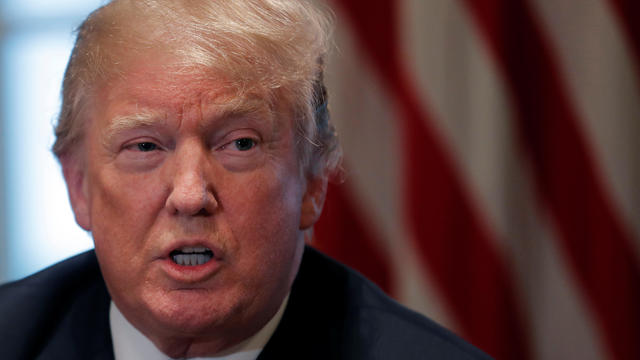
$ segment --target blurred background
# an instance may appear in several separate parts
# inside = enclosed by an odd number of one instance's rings
[[[331,185],[324,213],[316,229],[314,245],[360,270],[398,300],[447,326],[498,359],[640,359],[640,104],[640,3],[626,0],[326,0],[336,15],[336,44],[326,75],[330,93],[330,107],[345,150],[345,180]],[[59,86],[73,39],[72,30],[100,0],[0,0],[0,234],[0,283],[22,277],[70,255],[92,247],[90,237],[74,224],[59,168],[49,150],[53,141],[51,125],[59,108]]]
[[[60,101],[60,87],[64,70],[74,41],[73,30],[91,10],[100,5],[100,0],[0,0],[0,186],[0,228],[2,236],[0,243],[0,282],[17,279],[69,256],[92,247],[91,237],[76,225],[70,208],[59,165],[49,150],[54,140],[52,126],[59,111]]]

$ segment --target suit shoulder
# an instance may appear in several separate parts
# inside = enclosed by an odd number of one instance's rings
[[[51,295],[68,291],[72,289],[76,289],[84,283],[88,283],[95,279],[96,276],[100,276],[99,269],[94,251],[90,250],[53,265],[25,278],[5,284],[0,287],[0,311],[5,308],[5,305],[9,302],[17,301],[30,303],[29,298],[35,296],[44,297]],[[36,301],[39,299],[32,299]]]
[[[403,306],[388,296],[377,286],[357,272],[312,250],[309,255],[314,258],[313,262],[317,262],[316,266],[324,268],[321,272],[325,278],[330,274],[331,283],[339,289],[325,289],[325,291],[335,291],[343,297],[345,323],[344,335],[347,342],[345,346],[351,358],[390,359],[394,358],[413,359],[431,358],[436,359],[491,359],[487,355],[445,328],[428,318]]]
[[[94,251],[89,251],[61,262],[23,279],[5,284],[0,287],[0,354],[12,355],[9,358],[28,358],[23,351],[37,351],[58,327],[61,321],[69,312],[74,302],[78,301],[79,295],[96,286],[102,286],[101,277]],[[24,354],[19,357],[15,354]]]

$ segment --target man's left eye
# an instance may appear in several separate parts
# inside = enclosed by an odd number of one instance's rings
[[[247,151],[253,148],[256,144],[255,140],[254,140],[250,138],[241,138],[234,141],[234,144],[238,151]]]
[[[146,152],[148,152],[156,150],[158,147],[155,143],[151,142],[141,142],[137,144],[136,145],[139,151]]]

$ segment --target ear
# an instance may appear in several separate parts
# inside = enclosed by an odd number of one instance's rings
[[[306,230],[312,227],[318,220],[322,211],[325,199],[327,188],[327,175],[319,175],[311,179],[307,180],[307,187],[302,201],[300,223],[300,230]]]
[[[60,159],[64,176],[68,191],[70,201],[75,217],[76,221],[80,227],[88,231],[91,231],[91,225],[89,207],[85,168],[77,156],[71,155],[63,155]]]

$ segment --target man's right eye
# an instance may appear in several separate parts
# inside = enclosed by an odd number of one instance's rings
[[[151,142],[140,142],[142,143],[138,143],[137,146],[138,150],[142,151],[143,152],[147,152],[156,150],[158,148],[156,144]]]

